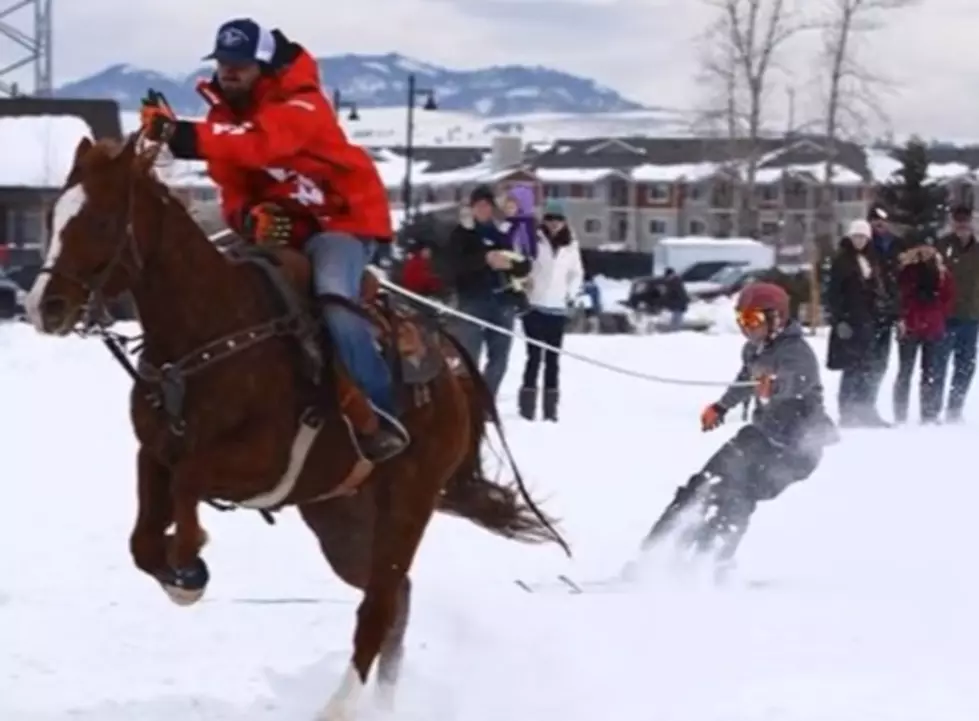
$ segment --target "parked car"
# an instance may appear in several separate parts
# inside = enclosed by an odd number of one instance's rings
[[[0,268],[0,319],[12,319],[23,317],[24,313],[24,304],[27,293],[12,279]]]
[[[767,269],[752,268],[745,266],[730,266],[719,271],[707,280],[699,284],[695,290],[688,288],[688,292],[691,296],[701,300],[709,301],[722,296],[730,296],[739,292],[746,285],[769,273]]]

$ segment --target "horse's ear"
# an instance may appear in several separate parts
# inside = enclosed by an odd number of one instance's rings
[[[155,165],[163,146],[162,142],[143,141],[136,150],[133,165],[134,170],[139,174],[149,174]]]
[[[113,163],[118,166],[122,166],[128,170],[132,165],[135,158],[138,139],[140,134],[137,132],[129,135],[124,144],[113,156]]]
[[[72,168],[79,166],[80,162],[85,155],[95,145],[89,137],[83,137],[76,146]]]

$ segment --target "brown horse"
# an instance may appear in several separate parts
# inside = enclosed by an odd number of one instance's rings
[[[318,303],[340,301],[310,297],[310,265],[293,251],[218,250],[152,171],[155,149],[139,152],[135,135],[126,144],[81,141],[65,187],[54,204],[46,262],[25,303],[31,323],[41,332],[64,336],[80,326],[99,334],[134,379],[130,414],[139,445],[137,457],[138,511],[129,546],[136,566],[156,580],[174,602],[186,605],[201,599],[210,575],[199,553],[208,539],[199,519],[200,502],[223,503],[270,512],[293,504],[317,537],[327,562],[344,581],[365,592],[357,616],[351,666],[319,719],[351,719],[373,663],[378,658],[380,688],[393,691],[401,659],[410,595],[409,569],[428,523],[437,509],[463,516],[500,535],[526,542],[554,541],[569,551],[549,519],[537,509],[517,475],[516,487],[497,486],[482,474],[478,455],[487,417],[499,423],[493,403],[472,361],[452,338],[431,329],[369,289],[362,308],[348,302],[348,312],[364,312],[376,320],[395,375],[413,443],[405,453],[375,467],[358,455],[350,430],[363,421],[363,397],[338,373],[326,338],[313,318]],[[106,303],[131,293],[144,332],[141,356],[136,366],[97,322],[106,316]]]

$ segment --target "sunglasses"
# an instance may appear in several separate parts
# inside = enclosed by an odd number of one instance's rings
[[[543,216],[543,222],[564,222],[566,217],[558,215],[549,214]]]
[[[744,309],[736,311],[736,319],[739,327],[745,330],[755,330],[768,325],[768,316],[764,311],[756,309]]]

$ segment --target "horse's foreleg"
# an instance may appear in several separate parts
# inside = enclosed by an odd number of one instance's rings
[[[137,568],[154,577],[167,567],[166,531],[173,520],[173,507],[170,492],[170,475],[168,469],[152,457],[142,446],[137,453],[137,515],[134,527],[130,537],[130,549],[133,560]]]
[[[359,608],[354,640],[354,651],[350,666],[328,705],[316,721],[350,721],[354,717],[371,668],[389,637],[399,648],[402,639],[389,635],[397,620],[407,575],[428,523],[434,512],[439,489],[435,484],[428,488],[424,480],[407,473],[397,478],[378,478],[376,483],[389,483],[385,505],[397,511],[379,515],[375,527],[370,578]],[[398,661],[393,656],[387,672],[396,671]],[[402,621],[407,622],[407,614]]]

